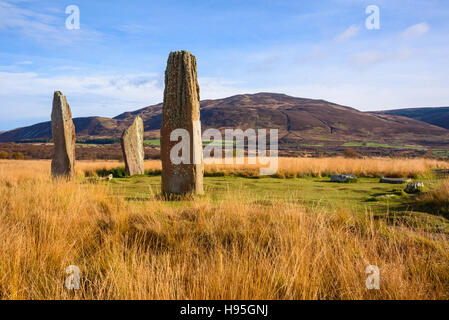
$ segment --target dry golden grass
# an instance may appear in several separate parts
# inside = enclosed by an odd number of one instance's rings
[[[398,158],[378,158],[350,159],[341,157],[327,158],[284,158],[280,157],[279,162],[278,176],[283,177],[290,177],[313,176],[319,177],[337,173],[351,173],[360,176],[380,176],[382,175],[392,177],[415,177],[429,174],[431,169],[436,168],[449,168],[449,162],[420,158],[414,159]],[[234,174],[248,176],[258,176],[261,165],[239,165],[235,164],[231,165],[226,165],[205,165],[205,175],[222,174]],[[123,163],[116,161],[94,161],[96,162],[78,161],[78,168],[80,172],[87,171],[92,171],[103,168],[110,169],[120,166],[124,166]],[[161,171],[161,162],[158,160],[149,160],[145,162],[145,169],[152,171]]]
[[[351,173],[360,176],[377,176],[381,175],[393,177],[416,177],[420,175],[425,175],[429,174],[432,168],[449,168],[449,162],[418,158],[414,159],[400,158],[375,158],[351,159],[339,157],[333,158],[321,158],[317,159],[311,158],[280,158],[279,167],[279,173],[285,172],[287,173],[296,172],[298,176],[306,175],[317,176],[324,176],[336,173]]]
[[[434,212],[442,215],[449,219],[449,179],[444,180],[444,181],[437,185],[437,187],[430,191],[425,193],[418,198],[418,203],[425,208],[429,209]]]
[[[207,196],[180,207],[168,206],[166,202],[155,199],[144,202],[129,202],[114,196],[107,185],[83,184],[75,182],[52,182],[49,177],[49,161],[0,161],[0,299],[449,299],[449,242],[443,234],[431,234],[404,226],[391,226],[369,215],[358,217],[346,211],[326,212],[318,208],[305,208],[294,202],[280,202],[269,206],[239,201],[239,190],[233,190],[222,203],[213,206]],[[68,265],[77,265],[81,270],[81,290],[73,293],[64,289],[65,270]],[[369,265],[377,265],[381,271],[380,290],[367,290],[365,286],[365,268]],[[79,170],[96,167],[99,163],[78,163]],[[329,169],[321,158],[322,165],[315,171]],[[421,166],[434,166],[424,162],[419,162],[413,170]],[[117,166],[108,162],[100,165]]]

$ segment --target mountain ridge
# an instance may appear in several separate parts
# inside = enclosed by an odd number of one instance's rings
[[[280,143],[289,148],[310,144],[337,145],[347,142],[358,141],[370,141],[379,143],[429,145],[433,146],[441,144],[441,140],[449,141],[449,130],[427,123],[399,115],[393,115],[380,112],[362,112],[354,108],[337,104],[320,99],[299,98],[277,93],[262,92],[255,94],[242,94],[220,99],[201,100],[201,119],[203,129],[212,128],[223,130],[230,128],[253,129],[267,128],[278,128]],[[95,117],[74,118],[77,138],[117,138],[138,114],[143,118],[146,138],[155,139],[159,138],[159,131],[162,119],[162,103],[131,111],[125,112],[113,118]],[[0,142],[23,142],[35,140],[51,140],[51,125],[50,121],[12,130],[0,134]]]
[[[438,126],[449,130],[449,107],[425,107],[423,108],[414,108],[394,109],[375,112],[376,113],[391,115],[396,115],[403,116],[424,122]]]

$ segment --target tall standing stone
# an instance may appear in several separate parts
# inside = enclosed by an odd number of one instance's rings
[[[75,175],[75,146],[76,142],[75,127],[72,118],[70,107],[65,96],[64,97],[60,91],[55,91],[54,94],[51,119],[52,121],[52,132],[54,144],[54,154],[51,167],[53,178],[62,177],[72,179]]]
[[[164,100],[162,114],[161,141],[162,181],[162,192],[167,194],[203,194],[203,176],[204,170],[203,166],[200,115],[199,88],[197,77],[197,67],[196,58],[188,52],[184,51],[178,52],[171,52],[169,56],[165,73],[165,83]],[[184,162],[176,164],[171,161],[170,155],[173,147],[180,142],[174,141],[170,141],[170,134],[177,129],[185,129],[188,133],[190,141],[189,146],[189,158]]]
[[[121,144],[125,162],[126,170],[128,175],[144,174],[144,127],[143,121],[141,117],[137,116],[131,126],[124,131],[121,138]]]

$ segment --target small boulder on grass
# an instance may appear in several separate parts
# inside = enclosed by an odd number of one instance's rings
[[[422,182],[416,181],[418,182],[412,182],[408,183],[404,191],[409,194],[419,193],[423,190],[424,186],[424,183]]]
[[[353,183],[357,182],[358,177],[352,174],[333,174],[335,175],[331,175],[330,180],[331,178],[331,182],[346,183]]]
[[[397,184],[402,184],[411,182],[411,179],[409,178],[391,178],[383,177],[380,179],[380,183]]]

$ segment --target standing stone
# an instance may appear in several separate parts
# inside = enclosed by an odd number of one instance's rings
[[[55,91],[54,94],[51,119],[52,119],[52,132],[54,144],[54,154],[51,167],[53,178],[62,177],[72,179],[75,175],[75,148],[76,140],[75,129],[69,104],[68,104],[65,95],[64,97],[60,91]]]
[[[197,79],[197,67],[196,58],[190,53],[185,51],[177,52],[171,52],[169,56],[165,73],[165,81],[164,100],[162,114],[161,141],[162,181],[162,192],[168,194],[203,194],[203,175],[204,171],[203,162],[201,133],[200,116],[199,87]],[[172,148],[180,142],[176,141],[170,141],[170,134],[177,129],[184,129],[188,132],[190,141],[189,148],[189,159],[179,164],[172,163],[170,156]]]
[[[121,139],[121,144],[125,162],[126,170],[127,174],[131,176],[138,174],[144,174],[144,127],[143,121],[140,116],[137,116],[134,121],[132,125],[123,132]]]

